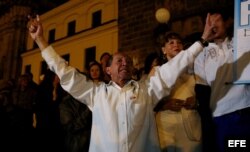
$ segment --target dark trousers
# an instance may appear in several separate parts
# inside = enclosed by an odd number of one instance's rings
[[[246,140],[247,144],[247,148],[250,148],[250,144],[247,142],[250,142],[250,107],[248,108],[247,108],[240,110],[221,116],[213,118],[214,124],[215,124],[216,142],[217,147],[218,145],[219,151],[219,152],[223,152],[228,151],[228,140],[236,140],[234,139]]]

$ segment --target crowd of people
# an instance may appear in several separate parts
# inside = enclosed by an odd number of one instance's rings
[[[0,85],[0,99],[1,107],[0,105],[1,135],[1,139],[6,147],[2,149],[5,149],[9,148],[9,152],[16,149],[27,151],[45,151],[49,149],[64,152],[87,152],[89,148],[91,128],[92,118],[92,113],[86,105],[82,104],[61,88],[59,77],[48,68],[43,75],[42,79],[39,84],[33,82],[33,73],[26,73],[20,76],[17,82],[15,84],[15,80],[3,81]],[[106,66],[107,59],[111,55],[105,51],[104,55],[106,59],[102,62],[94,61],[90,62],[87,71],[84,72],[78,71],[87,77],[89,81],[93,82],[98,86],[101,82],[108,81],[109,78],[104,77],[103,66]],[[14,146],[6,146],[10,144]]]
[[[49,68],[40,84],[36,85],[32,80],[32,73],[22,75],[16,84],[12,81],[5,82],[4,88],[0,88],[1,92],[0,100],[1,108],[1,131],[12,129],[22,131],[22,135],[14,140],[25,145],[30,144],[25,141],[19,141],[24,134],[29,133],[29,142],[38,147],[36,151],[43,151],[52,147],[59,151],[72,152],[88,151],[95,152],[104,151],[115,152],[119,151],[154,152],[162,151],[173,152],[225,152],[225,141],[230,137],[237,138],[245,138],[250,137],[250,98],[249,85],[245,84],[239,85],[225,84],[225,82],[232,81],[233,65],[233,37],[232,32],[233,20],[233,12],[216,10],[208,13],[201,38],[197,40],[184,51],[184,41],[178,33],[169,31],[162,36],[160,53],[153,52],[146,57],[143,72],[138,74],[137,80],[133,80],[134,70],[133,63],[130,57],[124,53],[118,52],[114,54],[105,53],[100,57],[100,62],[94,61],[89,63],[88,73],[84,73],[77,69],[68,65],[66,61],[57,54],[53,47],[48,44],[43,35],[43,28],[39,16],[30,19],[29,29],[30,35],[39,46],[42,56],[47,63]],[[14,134],[8,140],[13,140]],[[47,140],[41,141],[42,137]],[[9,137],[7,132],[6,138]]]

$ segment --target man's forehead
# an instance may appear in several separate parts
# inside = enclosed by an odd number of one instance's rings
[[[118,52],[120,53],[116,53],[112,56],[115,58],[125,58],[131,60],[131,59],[127,54],[123,53],[122,53]]]
[[[222,18],[221,14],[217,13],[215,13],[211,15],[210,18],[212,20],[214,20]]]

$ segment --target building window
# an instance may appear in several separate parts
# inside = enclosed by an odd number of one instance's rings
[[[33,45],[33,49],[39,48],[38,47],[38,46],[36,42],[34,40]]]
[[[64,54],[66,55],[62,55],[62,58],[65,60],[69,63],[70,59],[70,55],[68,54]]]
[[[25,73],[31,73],[31,65],[29,64],[30,65],[26,65],[25,68]]]
[[[71,36],[75,34],[76,22],[77,21],[72,21],[68,23],[68,31],[67,36]]]
[[[55,31],[57,30],[53,29],[49,31],[49,35],[48,42],[49,44],[54,42],[55,40]]]
[[[101,24],[102,15],[102,11],[101,10],[94,12],[92,15],[92,27],[94,28],[100,26]]]
[[[42,61],[41,64],[41,73],[40,71],[41,75],[44,75],[46,72],[48,68],[48,66],[46,62],[44,61]]]
[[[96,47],[94,46],[95,47],[86,48],[85,51],[85,69],[88,69],[89,65],[90,62],[95,60],[96,56]]]

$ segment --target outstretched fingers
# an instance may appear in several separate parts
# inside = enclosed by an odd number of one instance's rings
[[[40,22],[40,18],[39,15],[36,15],[36,19],[39,23]]]
[[[208,41],[212,38],[209,37],[211,37],[212,25],[210,17],[211,19],[210,15],[211,17],[210,13],[208,13],[206,19],[206,21],[203,34],[202,37],[204,40]]]
[[[35,33],[37,30],[37,29],[40,25],[40,19],[39,14],[38,16],[37,14],[35,18],[30,15],[28,15],[29,22],[27,27],[28,29],[31,33]]]

